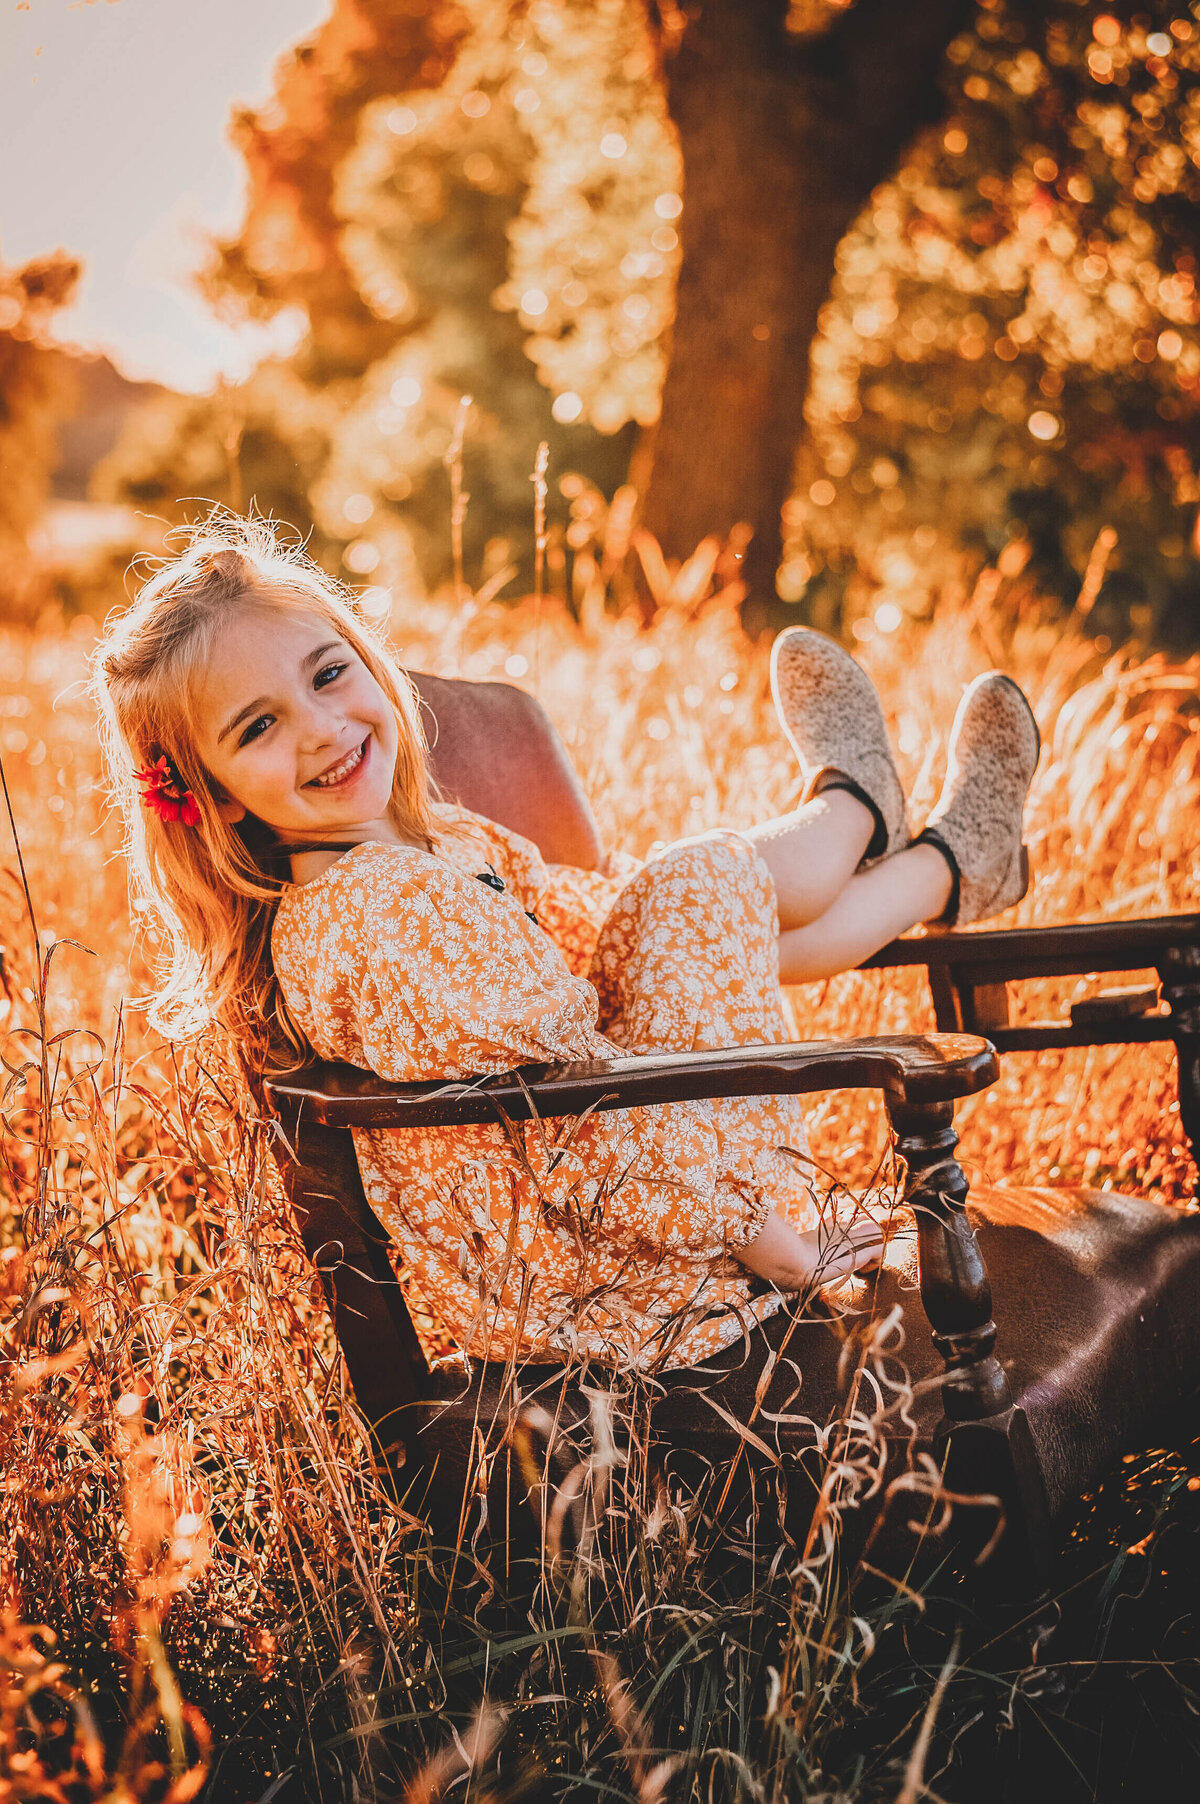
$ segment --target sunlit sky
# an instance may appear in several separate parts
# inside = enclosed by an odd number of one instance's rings
[[[205,235],[237,227],[244,179],[241,161],[228,142],[227,123],[234,103],[266,99],[275,58],[329,13],[326,0],[0,0],[0,260],[13,265],[61,246],[84,258],[80,302],[61,318],[58,336],[109,353],[126,374],[197,390],[208,387],[220,373],[242,374],[264,347],[261,335],[221,325],[189,287],[189,275],[203,259]]]

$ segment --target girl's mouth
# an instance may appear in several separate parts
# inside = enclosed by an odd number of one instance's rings
[[[364,765],[368,752],[370,741],[368,737],[337,763],[329,768],[319,776],[311,780],[304,786],[325,789],[340,787],[355,778]]]

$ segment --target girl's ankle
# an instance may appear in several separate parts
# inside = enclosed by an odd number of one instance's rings
[[[937,851],[944,859],[949,869],[951,880],[951,889],[949,899],[943,911],[925,924],[932,925],[954,926],[960,906],[961,872],[958,863],[948,844],[936,828],[926,827],[912,840],[912,846],[926,845]]]
[[[872,836],[864,854],[864,858],[879,858],[886,851],[888,843],[888,829],[880,808],[857,782],[835,769],[829,769],[819,775],[813,789],[813,798],[830,792],[841,791],[850,795],[867,809],[871,816],[873,824]]]

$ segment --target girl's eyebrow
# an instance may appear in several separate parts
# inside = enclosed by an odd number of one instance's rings
[[[243,722],[266,705],[268,698],[259,697],[245,706],[233,717],[229,720],[218,735],[217,741],[218,745]],[[330,641],[319,646],[305,655],[300,664],[301,672],[306,672],[317,663],[330,651],[341,648],[341,641]]]

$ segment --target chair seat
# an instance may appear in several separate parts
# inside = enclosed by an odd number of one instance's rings
[[[1200,1386],[1200,1214],[1100,1190],[1013,1190],[981,1191],[970,1207],[991,1280],[998,1355],[1007,1370],[1014,1401],[1027,1415],[1052,1517],[1062,1510],[1167,1410]],[[748,1360],[742,1343],[700,1369],[666,1374],[651,1415],[661,1463],[694,1479],[700,1466],[717,1472],[730,1461],[742,1437],[735,1422],[751,1422],[757,1438],[775,1450],[802,1456],[812,1434],[801,1425],[771,1419],[782,1415],[824,1422],[838,1411],[844,1326],[818,1313],[793,1325],[784,1353],[756,1410],[754,1403],[767,1345],[760,1335]],[[431,1382],[419,1440],[436,1454],[438,1494],[462,1498],[462,1481],[481,1428],[492,1449],[502,1444],[511,1398],[505,1366],[479,1364],[468,1384],[457,1369],[441,1369]],[[557,1424],[557,1474],[562,1477],[588,1441],[590,1400],[560,1366],[525,1366],[516,1381],[523,1405],[532,1406],[535,1434]],[[887,1268],[870,1285],[869,1307],[876,1318],[900,1304],[904,1333],[903,1362],[913,1380],[937,1378],[943,1367],[910,1275]],[[921,1447],[932,1449],[941,1414],[940,1385],[922,1388],[913,1409]]]
[[[1025,1410],[1041,1464],[1050,1512],[1056,1516],[1125,1449],[1136,1446],[1157,1418],[1200,1386],[1200,1213],[1128,1196],[1088,1189],[980,1189],[970,1206],[991,1281],[994,1318],[1000,1326],[996,1350],[1008,1369],[1014,1401]],[[910,1310],[914,1344],[924,1323]]]

